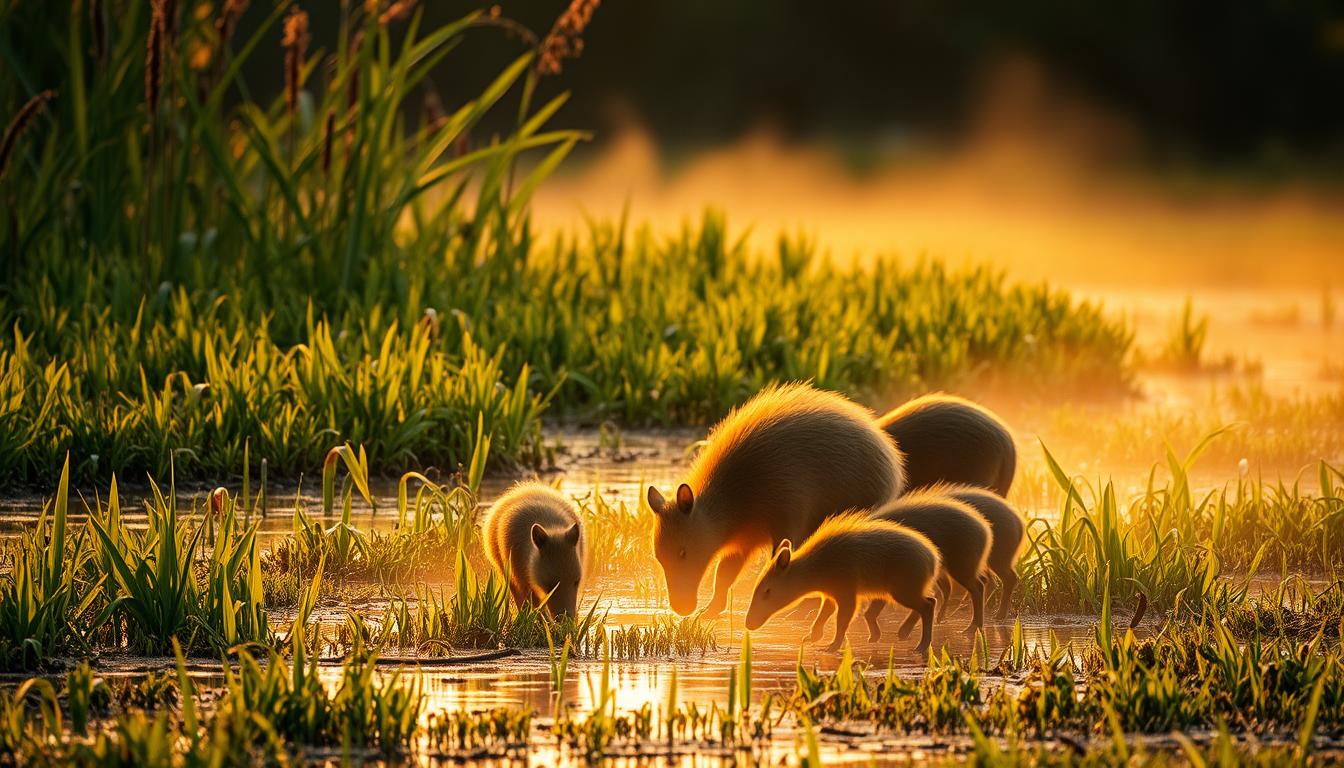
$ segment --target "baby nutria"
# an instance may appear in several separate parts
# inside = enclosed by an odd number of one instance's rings
[[[544,605],[554,617],[575,615],[584,559],[584,539],[578,514],[572,501],[548,485],[537,482],[526,482],[515,485],[495,502],[483,524],[487,555],[493,564],[508,580],[511,593],[516,605]]]
[[[988,409],[965,399],[945,394],[931,394],[909,401],[878,418],[878,425],[894,438],[906,458],[905,468],[908,487],[917,488],[941,482],[966,484],[990,489],[1006,497],[1014,478],[1016,462],[1016,448],[1011,433],[1005,423]]]
[[[1002,619],[1007,616],[1011,603],[1012,595],[1019,581],[1016,565],[1024,537],[1025,525],[1020,513],[1002,497],[985,489],[961,485],[940,485],[933,488],[934,492],[947,495],[971,507],[987,521],[992,531],[992,542],[988,558],[988,567],[1001,579],[1002,591],[997,618]]]
[[[879,606],[889,599],[911,608],[923,618],[922,636],[916,651],[923,654],[930,644],[936,599],[929,593],[940,564],[937,550],[925,536],[904,526],[870,517],[865,511],[841,514],[825,520],[795,553],[789,540],[782,541],[771,562],[763,569],[756,584],[745,622],[747,629],[756,630],[773,615],[809,594],[819,593],[825,598],[826,615],[836,611],[835,637],[827,650],[834,651],[842,646],[859,598],[872,595]]]
[[[875,507],[900,494],[905,486],[902,457],[891,438],[878,427],[870,411],[836,393],[819,390],[803,383],[768,387],[718,423],[672,499],[665,499],[655,487],[648,488],[647,501],[655,513],[654,550],[665,575],[671,606],[676,613],[686,616],[696,608],[698,588],[703,575],[718,557],[713,596],[702,615],[716,617],[727,604],[727,592],[752,552],[765,546],[776,548],[782,540],[804,541],[825,518],[848,509]]]
[[[943,571],[968,591],[972,600],[973,618],[966,631],[972,633],[982,626],[984,594],[987,585],[986,566],[992,542],[992,534],[989,524],[970,506],[951,497],[924,490],[904,496],[870,512],[870,516],[905,526],[926,536],[938,550]],[[874,640],[881,635],[876,620],[882,609],[880,604],[868,608],[866,617]],[[914,622],[908,619],[901,631],[902,638]],[[816,620],[824,621],[825,609]],[[947,596],[944,592],[940,597],[945,601]]]

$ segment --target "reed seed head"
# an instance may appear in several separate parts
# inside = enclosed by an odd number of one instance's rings
[[[601,0],[572,0],[569,6],[557,19],[553,27],[541,44],[536,68],[540,75],[558,75],[562,70],[562,64],[565,59],[577,58],[583,51],[583,43],[582,36]]]
[[[297,6],[293,6],[284,23],[282,45],[285,51],[286,95],[288,108],[291,115],[296,111],[299,93],[302,83],[302,71],[308,45],[310,41],[308,14]]]
[[[55,90],[44,90],[28,100],[11,121],[7,127],[0,142],[0,181],[4,178],[12,155],[19,139],[30,126],[32,122],[44,109],[46,104],[56,96]]]
[[[237,23],[250,4],[249,0],[225,0],[215,23],[221,49],[227,49],[229,43],[236,28]]]
[[[400,21],[410,14],[418,0],[397,0],[378,16],[378,22],[380,26],[387,26],[393,23]]]

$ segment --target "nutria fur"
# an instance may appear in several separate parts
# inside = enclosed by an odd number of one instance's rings
[[[726,605],[727,593],[752,551],[787,540],[804,541],[825,518],[849,509],[875,507],[900,494],[905,487],[902,457],[891,438],[876,425],[872,412],[840,395],[801,383],[767,388],[728,415],[714,429],[673,498],[666,500],[656,488],[648,488],[647,501],[655,512],[654,547],[665,576],[672,610],[685,616],[695,610],[700,580],[718,556],[713,596],[703,615],[717,616]]]
[[[1008,426],[994,413],[971,401],[945,394],[931,394],[909,401],[878,418],[878,424],[893,437],[906,457],[907,487],[918,488],[942,482],[964,484],[991,489],[1005,498],[1013,482],[1016,464],[1016,446]]]
[[[911,608],[923,618],[922,636],[916,652],[925,653],[930,643],[936,600],[931,594],[932,581],[940,566],[938,552],[926,536],[904,526],[870,517],[864,510],[829,517],[795,552],[785,539],[759,576],[746,617],[746,628],[755,630],[776,613],[809,594],[820,593],[827,599],[825,614],[836,611],[836,632],[828,650],[835,651],[842,646],[859,598],[872,595],[879,606],[889,599]]]
[[[537,482],[517,483],[494,503],[482,525],[487,554],[493,564],[507,579],[515,604],[536,606],[544,603],[553,616],[575,615],[584,559],[585,538],[582,534],[582,525],[573,501],[549,486]]]
[[[1001,579],[1002,587],[998,617],[1003,620],[1008,614],[1013,593],[1019,581],[1016,566],[1024,538],[1025,524],[1019,512],[1003,498],[992,491],[964,485],[939,485],[932,488],[933,492],[948,495],[971,507],[987,521],[992,531],[992,542],[988,558],[988,567]]]
[[[920,490],[906,495],[870,512],[871,517],[903,525],[926,536],[938,550],[943,570],[954,580],[968,590],[972,600],[973,618],[966,631],[973,632],[982,626],[984,595],[987,582],[987,560],[992,544],[992,531],[985,519],[970,506],[952,497],[927,490]],[[882,609],[879,605],[868,610],[869,628],[875,637],[881,634],[875,619]],[[946,593],[940,596],[946,602]],[[902,635],[908,630],[903,626]]]

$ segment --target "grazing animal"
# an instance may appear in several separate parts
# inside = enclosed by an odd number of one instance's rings
[[[923,618],[922,636],[916,651],[925,653],[930,643],[936,600],[931,594],[932,583],[940,565],[938,552],[926,536],[901,525],[870,517],[864,510],[830,517],[794,553],[790,541],[782,541],[771,562],[763,569],[755,586],[745,623],[748,629],[756,630],[771,616],[809,594],[822,593],[827,607],[836,613],[835,635],[827,650],[840,649],[860,598],[867,596],[880,597],[873,602],[882,606],[887,598],[910,608]]]
[[[984,595],[987,585],[986,567],[992,541],[990,525],[973,508],[951,497],[924,490],[907,495],[868,513],[873,518],[903,525],[926,536],[938,550],[943,572],[967,589],[972,601],[973,617],[966,631],[972,633],[982,626]],[[876,605],[870,605],[865,615],[869,626],[871,639],[877,640],[881,633],[876,621],[883,607],[879,600]],[[819,623],[824,622],[827,611],[823,608],[814,625],[814,633],[819,630]],[[909,618],[899,634],[904,637],[913,623]],[[940,596],[945,605],[947,594],[945,589]]]
[[[513,599],[517,605],[543,605],[554,617],[571,616],[576,612],[578,592],[582,579],[585,545],[581,522],[573,501],[549,486],[538,482],[526,482],[515,485],[495,502],[482,525],[487,554],[493,565],[507,578]]]
[[[894,438],[906,458],[907,485],[912,489],[933,485],[940,482],[966,484],[990,489],[1006,497],[1013,482],[1016,464],[1016,447],[1010,430],[999,417],[984,407],[962,398],[944,394],[931,394],[909,401],[878,418],[878,425]]]
[[[840,395],[801,383],[767,388],[727,416],[714,429],[673,498],[667,500],[655,487],[648,488],[647,501],[655,514],[654,549],[665,576],[672,610],[684,616],[696,609],[698,585],[707,569],[718,557],[713,596],[702,615],[710,618],[721,613],[727,602],[727,593],[751,553],[762,547],[776,548],[783,540],[803,541],[828,517],[852,508],[875,507],[900,494],[905,488],[902,457],[891,438],[878,427],[870,411]]]
[[[1025,535],[1025,523],[1019,512],[1001,496],[991,491],[970,486],[941,485],[932,487],[933,492],[947,495],[971,507],[987,521],[992,531],[992,543],[987,561],[989,569],[998,576],[1002,584],[1002,591],[997,617],[1002,620],[1008,614],[1013,593],[1019,581],[1016,565]]]

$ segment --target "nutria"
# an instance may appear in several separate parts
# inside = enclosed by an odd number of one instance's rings
[[[488,513],[482,526],[488,557],[508,581],[512,597],[517,605],[545,605],[553,617],[575,615],[584,559],[584,541],[581,522],[573,501],[549,486],[537,482],[517,483],[497,500]]]
[[[1002,583],[1002,592],[998,614],[999,619],[1007,617],[1013,593],[1019,581],[1016,565],[1024,537],[1025,524],[1019,512],[1003,498],[992,491],[964,485],[939,485],[933,487],[932,491],[950,496],[971,507],[987,521],[992,531],[992,542],[987,562],[990,570],[998,576]]]
[[[726,605],[728,590],[753,551],[787,540],[804,541],[825,518],[848,509],[874,507],[900,494],[905,486],[901,454],[890,437],[877,426],[871,411],[840,395],[801,384],[768,387],[728,415],[714,429],[673,498],[666,500],[656,488],[648,488],[647,501],[655,514],[654,535],[655,554],[664,572],[672,610],[685,616],[696,608],[698,584],[715,558],[719,558],[712,597],[703,614],[708,618],[719,614]]]
[[[894,438],[907,459],[905,465],[908,488],[920,488],[942,482],[965,484],[990,489],[1006,497],[1014,478],[1016,463],[1016,447],[1009,429],[999,417],[984,407],[962,398],[944,394],[931,394],[909,401],[878,418],[878,425]]]
[[[940,565],[937,550],[927,537],[905,526],[870,517],[862,510],[829,517],[794,553],[789,540],[782,541],[773,558],[760,573],[746,617],[746,628],[756,630],[771,616],[809,594],[820,593],[825,597],[823,615],[836,611],[835,637],[827,650],[835,651],[842,646],[859,598],[872,595],[879,606],[889,599],[911,608],[923,618],[923,631],[917,651],[924,654],[930,643],[936,600],[929,592]]]
[[[870,516],[905,526],[926,536],[938,550],[943,571],[969,592],[974,616],[966,632],[973,632],[982,626],[984,594],[987,583],[987,559],[992,545],[992,531],[986,520],[970,506],[949,496],[921,489],[869,512]],[[881,635],[875,620],[883,608],[879,605],[870,607],[866,614],[874,640]],[[912,623],[908,619],[901,631],[904,637]],[[945,603],[947,595],[945,591],[940,597]],[[824,621],[824,609],[817,620]]]

